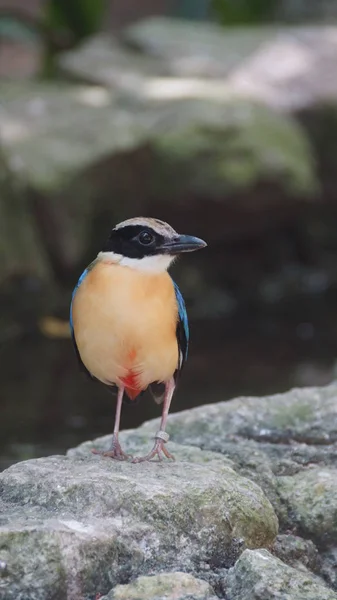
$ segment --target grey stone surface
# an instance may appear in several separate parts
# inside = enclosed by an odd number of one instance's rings
[[[133,50],[120,44],[118,40],[111,35],[100,34],[83,43],[79,48],[61,54],[59,60],[59,67],[67,76],[76,80],[93,83],[122,91],[126,94],[133,93],[138,97],[143,87],[150,78],[169,76],[170,72],[163,62],[152,57]]]
[[[266,550],[258,550],[254,551],[246,550],[240,557],[234,567],[229,570],[226,585],[227,600],[328,600],[336,600],[337,594],[330,590],[317,578],[307,573],[303,573],[288,566],[278,559],[274,557]]]
[[[235,473],[221,458],[210,453],[198,464],[201,451],[197,449],[195,460],[183,460],[183,453],[175,464],[140,464],[118,463],[90,455],[85,457],[54,457],[29,461],[12,466],[0,476],[1,517],[0,540],[0,560],[8,565],[0,584],[0,600],[44,600],[48,598],[75,600],[82,597],[89,598],[99,592],[104,593],[117,584],[126,582],[140,575],[158,571],[182,570],[197,574],[204,564],[230,566],[244,547],[254,548],[272,544],[277,532],[277,520],[270,504],[258,486]],[[138,446],[144,452],[144,444],[138,441]],[[187,453],[191,456],[194,451],[192,447]]]
[[[206,133],[197,135],[194,128],[210,127],[215,129],[227,144],[226,131],[232,127],[242,132],[239,143],[244,146],[228,148],[234,155],[227,171],[220,161],[218,177],[237,185],[240,181],[251,183],[244,173],[239,172],[235,155],[244,156],[244,148],[252,139],[250,165],[259,177],[275,167],[281,184],[285,175],[298,179],[299,186],[309,191],[313,181],[313,166],[300,127],[269,110],[273,103],[266,97],[265,110],[257,110],[251,102],[255,97],[237,91],[233,82],[225,83],[221,77],[225,74],[233,78],[233,67],[266,43],[275,39],[274,30],[264,29],[227,32],[212,25],[191,25],[185,22],[155,19],[139,24],[125,33],[125,39],[141,47],[144,53],[133,51],[115,39],[102,36],[89,41],[79,49],[65,54],[60,58],[60,67],[69,75],[78,80],[95,83],[96,87],[65,84],[27,83],[23,85],[3,84],[1,91],[0,134],[4,144],[13,155],[21,159],[28,173],[29,182],[41,189],[54,190],[63,186],[80,171],[109,155],[135,149],[150,140],[159,138],[173,129],[174,143],[181,147],[183,140],[189,137],[188,143],[181,149],[193,159],[196,151],[212,145],[215,140],[208,140]],[[293,35],[303,37],[303,46],[310,46],[305,36],[317,35],[320,49],[324,40],[334,40],[333,31],[322,29],[315,33],[284,33],[284,40],[291,40]],[[174,71],[171,60],[183,63],[178,78],[169,77]],[[207,73],[207,80],[194,79],[201,76],[198,65]],[[234,110],[239,100],[244,102],[242,110]],[[210,69],[211,56],[218,66]],[[264,83],[261,87],[261,96],[266,91]],[[278,81],[278,98],[282,87]],[[285,174],[282,166],[287,165]],[[256,73],[251,77],[256,81]]]
[[[318,551],[315,545],[312,541],[288,533],[286,534],[279,534],[276,539],[273,549],[273,554],[287,564],[292,567],[305,571],[309,570],[316,573],[320,567],[320,559]]]
[[[122,106],[117,104],[115,95],[102,88],[87,86],[76,86],[64,83],[28,82],[24,84],[5,83],[1,87],[0,136],[5,150],[9,153],[11,162],[16,158],[21,161],[21,170],[26,176],[30,185],[38,190],[46,192],[61,189],[80,171],[111,153],[124,151],[137,146],[144,137],[144,131],[138,132],[136,117]]]
[[[194,77],[202,77],[219,81],[218,94],[223,97],[230,95],[258,100],[282,110],[292,111],[309,107],[318,102],[336,101],[337,93],[337,78],[335,56],[337,49],[336,26],[268,27],[221,28],[216,25],[209,25],[181,22],[167,19],[153,18],[131,27],[126,33],[126,38],[149,55],[159,57],[167,63],[176,76]]]
[[[233,98],[256,100],[281,111],[292,112],[306,108],[313,108],[319,103],[335,103],[337,96],[337,78],[335,56],[337,49],[335,25],[287,27],[248,27],[224,28],[216,25],[175,20],[155,17],[131,26],[124,32],[123,39],[131,48],[107,37],[99,36],[79,49],[63,55],[60,60],[61,69],[73,77],[102,84],[146,100],[175,100],[183,98],[206,98],[223,102]]]
[[[330,493],[334,492],[337,461],[337,386],[333,384],[324,388],[314,388],[294,389],[287,393],[259,398],[238,398],[230,402],[224,402],[174,414],[170,417],[168,429],[173,441],[221,453],[233,462],[234,468],[245,476],[250,477],[262,487],[272,503],[284,527],[296,528],[300,532],[305,529],[324,543],[335,516],[334,499],[329,500]],[[159,421],[151,421],[140,427],[139,432],[150,433],[156,430]],[[318,493],[310,500],[313,487],[317,482]],[[315,516],[310,515],[315,504]]]
[[[188,574],[180,572],[174,572],[151,576],[145,576],[137,578],[134,582],[126,585],[118,585],[107,595],[100,600],[200,600],[217,600],[213,590],[205,581],[199,580]]]
[[[0,570],[0,600],[41,600],[53,593],[52,600],[77,600],[80,592],[85,600],[91,600],[98,593],[108,593],[109,600],[123,598],[161,600],[168,597],[190,600],[216,596],[230,600],[337,600],[336,561],[336,440],[337,384],[323,388],[309,388],[262,398],[241,398],[170,415],[168,429],[171,435],[169,447],[177,462],[141,464],[119,463],[92,455],[91,448],[106,449],[111,441],[109,435],[68,450],[67,456],[29,461],[12,466],[0,476]],[[121,444],[127,452],[137,455],[149,450],[158,424],[157,420],[121,434]],[[277,537],[277,521],[272,506],[279,517],[281,531]]]
[[[284,444],[295,443],[293,450],[295,458],[303,452],[309,451],[312,446],[316,452],[334,451],[334,445],[337,441],[337,384],[332,384],[322,388],[296,388],[286,393],[258,398],[254,397],[237,398],[229,402],[221,402],[170,415],[169,431],[174,441],[218,451],[223,443],[235,439],[244,439],[258,442],[261,449],[265,443],[275,446],[274,451],[277,456],[277,446]],[[155,420],[142,425],[141,431],[153,430],[157,424]]]
[[[230,186],[236,188],[246,187],[265,177],[278,180],[281,186],[295,193],[308,193],[315,188],[315,171],[309,144],[301,127],[286,116],[278,114],[269,108],[235,100],[220,103],[208,98],[177,99],[163,102],[137,102],[134,96],[127,101],[124,94],[99,86],[93,86],[32,82],[28,84],[3,84],[1,88],[0,135],[9,163],[19,163],[29,185],[41,193],[55,193],[66,189],[75,178],[82,210],[98,188],[94,176],[85,190],[83,178],[88,168],[113,156],[134,151],[147,144],[151,145],[161,170],[161,182],[154,177],[153,189],[168,195],[164,188],[170,185],[172,169],[179,169],[181,182],[178,190],[195,188],[199,185],[211,192],[223,192]],[[109,183],[116,186],[116,175],[111,173]],[[200,171],[196,182],[191,176]],[[205,161],[205,153],[210,155]]]
[[[236,471],[259,484],[273,505],[280,522],[281,534],[293,534],[275,542],[275,553],[290,565],[319,572],[336,590],[336,526],[337,428],[337,384],[332,384],[323,388],[294,389],[287,393],[261,398],[238,398],[232,401],[210,405],[170,415],[168,427],[172,442],[196,446],[206,451],[222,454]],[[156,420],[146,423],[136,431],[138,436],[151,436],[159,425]],[[130,443],[135,434],[125,432],[125,443]],[[102,439],[102,447],[107,445],[107,439]]]
[[[139,49],[143,54],[162,60],[174,77],[199,77],[209,79],[224,79],[243,61],[250,56],[263,44],[269,41],[275,33],[275,28],[259,27],[225,28],[216,24],[156,17],[152,17],[130,26],[124,32],[123,39],[133,47]]]
[[[321,544],[330,542],[337,545],[337,505],[336,501],[337,495],[337,461],[333,467],[325,467],[321,465],[308,465],[305,469],[291,475],[280,477],[278,487],[282,502],[286,505],[288,513],[291,517],[292,522],[305,536],[317,541]]]
[[[333,547],[324,552],[322,552],[321,557],[322,562],[321,567],[321,574],[325,579],[333,588],[337,590],[337,547]]]
[[[215,197],[221,199],[224,208],[233,202],[230,192],[247,190],[265,180],[278,187],[279,193],[267,195],[267,206],[275,206],[284,211],[294,211],[294,202],[313,195],[317,187],[316,172],[310,144],[301,126],[286,115],[279,114],[269,107],[231,99],[221,102],[208,97],[156,99],[141,99],[131,92],[99,86],[63,83],[29,82],[25,84],[3,83],[0,90],[0,138],[3,148],[3,155],[9,169],[16,169],[16,176],[24,182],[18,199],[23,202],[27,193],[40,203],[33,203],[35,214],[29,216],[36,233],[30,253],[37,259],[33,262],[33,271],[39,275],[51,270],[48,260],[45,271],[40,268],[43,258],[51,256],[54,263],[67,272],[81,261],[88,252],[88,231],[91,222],[104,211],[110,211],[112,222],[121,220],[130,210],[140,214],[149,210],[148,202],[155,197],[156,202],[177,204],[181,197]],[[8,233],[12,226],[6,204],[0,213],[5,213],[3,227]],[[256,211],[264,209],[266,201],[248,203]],[[5,184],[0,180],[0,205],[6,195]],[[2,242],[6,247],[6,254],[11,256],[11,246],[4,235]],[[42,250],[39,255],[34,251],[42,239]],[[41,223],[47,223],[51,233],[42,227]],[[19,265],[24,272],[24,260]],[[238,198],[236,208],[240,208]]]

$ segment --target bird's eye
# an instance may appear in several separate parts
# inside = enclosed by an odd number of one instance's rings
[[[139,240],[141,244],[146,245],[150,245],[154,240],[154,236],[150,233],[146,231],[144,231],[139,234]]]

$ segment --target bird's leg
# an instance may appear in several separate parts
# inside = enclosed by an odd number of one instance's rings
[[[99,454],[106,457],[110,457],[122,461],[127,460],[132,457],[125,453],[121,448],[118,438],[120,423],[121,412],[123,396],[124,392],[124,387],[119,387],[118,390],[117,402],[114,428],[111,446],[108,451],[100,451],[95,449],[91,449],[94,454]]]
[[[157,455],[160,462],[163,459],[162,454],[163,454],[170,459],[175,460],[165,447],[165,445],[169,439],[169,435],[165,432],[166,423],[175,386],[174,378],[170,378],[172,379],[166,384],[165,389],[165,395],[164,399],[160,429],[155,435],[155,443],[153,448],[148,454],[143,457],[136,457],[131,461],[134,463],[149,461]]]

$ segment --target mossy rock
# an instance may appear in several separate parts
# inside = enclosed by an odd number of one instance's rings
[[[0,475],[1,507],[0,560],[7,565],[1,581],[0,600],[46,599],[60,600],[94,596],[97,592],[106,593],[115,585],[154,571],[172,571],[183,570],[195,575],[202,564],[231,566],[244,547],[254,548],[272,544],[277,532],[277,520],[271,505],[257,485],[236,474],[225,462],[208,460],[206,464],[178,460],[175,464],[146,463],[140,464],[120,463],[94,456],[89,451],[85,458],[53,457],[18,463]],[[40,552],[32,552],[32,541]],[[32,574],[37,572],[39,576],[37,582]]]
[[[246,550],[241,556],[234,567],[230,570],[226,582],[226,591],[228,600],[277,600],[281,598],[285,600],[337,600],[337,595],[326,587],[322,581],[310,574],[298,571],[288,566],[265,550],[252,551]]]
[[[216,600],[213,590],[205,581],[199,580],[189,574],[180,572],[173,572],[150,576],[145,576],[137,578],[134,582],[126,585],[118,585],[106,596],[100,600],[158,600],[162,599],[169,600]]]

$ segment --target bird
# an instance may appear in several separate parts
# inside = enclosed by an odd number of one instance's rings
[[[168,268],[180,254],[197,250],[207,246],[205,241],[197,237],[179,234],[167,223],[156,218],[136,217],[124,221],[113,227],[96,258],[82,273],[73,292],[70,309],[70,327],[72,340],[80,366],[89,377],[118,392],[112,442],[108,451],[91,450],[95,453],[118,460],[130,460],[135,463],[165,458],[175,459],[165,446],[170,438],[165,429],[171,402],[179,376],[187,359],[189,340],[189,325],[184,299],[177,285],[168,273]],[[157,402],[163,404],[160,427],[155,436],[154,446],[149,453],[141,457],[130,456],[122,450],[119,440],[120,420],[123,400],[134,403],[148,388]],[[158,395],[158,389],[165,391]]]

